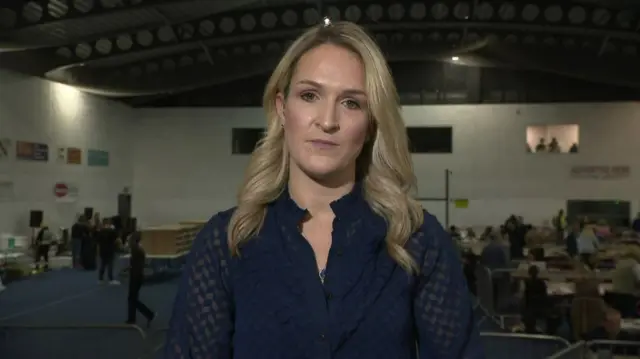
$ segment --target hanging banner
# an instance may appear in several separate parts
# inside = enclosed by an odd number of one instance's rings
[[[47,162],[49,159],[49,146],[46,144],[23,141],[16,141],[16,158],[20,160],[35,161]]]
[[[89,149],[87,153],[87,162],[88,166],[95,166],[104,167],[109,166],[109,152],[100,150]]]

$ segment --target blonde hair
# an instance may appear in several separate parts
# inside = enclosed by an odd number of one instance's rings
[[[411,256],[403,247],[412,234],[422,225],[424,215],[421,206],[412,196],[416,183],[409,151],[405,125],[401,116],[398,94],[391,74],[381,50],[362,28],[350,22],[338,22],[328,26],[311,28],[301,35],[288,49],[273,72],[264,90],[263,105],[267,119],[267,130],[253,153],[245,174],[245,178],[238,195],[238,206],[232,216],[228,227],[229,245],[232,255],[239,255],[241,244],[259,233],[265,218],[268,204],[278,198],[286,188],[288,180],[289,158],[284,139],[284,134],[276,108],[276,97],[280,94],[287,95],[291,79],[300,58],[309,51],[325,43],[345,48],[359,55],[364,67],[371,125],[371,140],[366,143],[357,161],[359,178],[363,186],[364,197],[375,213],[383,217],[387,223],[386,243],[389,253],[399,265],[409,273],[417,272],[418,267]]]

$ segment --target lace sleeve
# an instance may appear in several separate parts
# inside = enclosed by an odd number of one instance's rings
[[[430,358],[451,359],[477,359],[484,358],[484,351],[479,338],[479,334],[474,324],[471,299],[463,273],[462,264],[456,253],[455,246],[450,236],[432,215],[425,213],[425,219],[422,229],[417,235],[425,248],[414,305],[415,324],[418,332],[419,358],[424,359]]]
[[[210,221],[196,237],[186,263],[175,301],[169,330],[166,338],[165,359],[228,359],[232,357],[233,304],[228,285],[229,267],[229,254],[226,237],[226,221],[222,220],[221,215],[217,215]]]

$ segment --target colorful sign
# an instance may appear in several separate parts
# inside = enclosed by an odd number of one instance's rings
[[[16,158],[22,160],[47,162],[49,159],[49,146],[46,144],[23,141],[16,141]]]
[[[109,152],[107,151],[97,150],[93,149],[89,149],[87,155],[87,162],[88,166],[93,166],[104,167],[109,166]]]
[[[80,148],[70,147],[67,150],[66,160],[67,164],[81,164],[82,162],[82,151]]]

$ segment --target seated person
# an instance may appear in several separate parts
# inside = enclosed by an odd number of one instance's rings
[[[613,309],[607,305],[600,295],[599,288],[599,280],[592,278],[586,278],[576,282],[576,292],[573,300],[571,304],[571,326],[576,340],[583,340],[598,333],[599,327],[603,326],[607,317],[613,318]]]
[[[622,317],[627,318],[633,318],[638,317],[638,311],[637,306],[640,301],[640,249],[632,245],[625,250],[617,261],[615,268],[612,272],[612,288],[607,297],[609,304],[621,312]]]
[[[620,334],[621,317],[619,312],[611,308],[605,309],[604,317],[601,324],[587,333],[583,336],[584,340],[590,341],[597,340],[616,340]]]
[[[486,241],[490,240],[491,236],[494,231],[493,227],[491,226],[487,226],[481,235],[479,239],[482,241]]]

